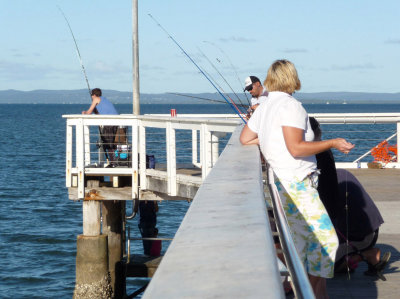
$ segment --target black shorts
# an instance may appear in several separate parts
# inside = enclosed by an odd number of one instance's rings
[[[358,252],[362,252],[372,248],[376,245],[377,240],[379,232],[379,228],[377,230],[371,233],[364,237],[364,239],[360,241],[355,241],[349,240],[348,245],[348,247],[346,243],[347,242],[340,243],[337,251],[335,260],[335,264],[340,264],[344,258],[348,255],[354,254]]]

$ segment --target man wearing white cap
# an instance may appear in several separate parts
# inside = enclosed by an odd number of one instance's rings
[[[245,88],[244,90],[249,92],[252,96],[251,101],[251,110],[253,111],[262,103],[267,100],[268,92],[263,86],[260,81],[258,77],[254,76],[250,76],[245,79]]]

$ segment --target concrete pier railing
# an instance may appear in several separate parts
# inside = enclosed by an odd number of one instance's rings
[[[195,198],[159,267],[145,293],[144,298],[285,298],[280,278],[276,255],[268,218],[263,189],[263,184],[259,151],[257,146],[243,146],[239,144],[239,137],[241,126],[233,134],[224,151],[196,194]]]

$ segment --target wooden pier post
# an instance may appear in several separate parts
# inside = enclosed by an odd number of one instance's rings
[[[100,207],[100,202],[98,201],[90,200],[88,201],[84,201],[82,206],[83,212],[83,235],[88,236],[97,236],[101,234]]]
[[[77,241],[76,270],[76,283],[73,298],[76,299],[99,298],[113,298],[113,292],[110,284],[111,280],[108,268],[107,239],[107,235],[89,236],[79,235]]]
[[[79,235],[77,241],[76,266],[76,280],[73,298],[76,299],[99,298],[113,298],[113,292],[109,270],[108,245],[108,234],[101,234],[100,201],[94,200],[84,200],[82,208],[83,214],[83,235]],[[90,187],[98,186],[98,181],[88,181],[87,185]]]
[[[124,208],[124,203],[120,201],[102,201],[102,213],[103,217],[102,228],[103,234],[108,236],[108,264],[111,280],[111,285],[114,291],[114,298],[122,298],[125,294],[125,268],[122,261],[123,253],[122,227]]]

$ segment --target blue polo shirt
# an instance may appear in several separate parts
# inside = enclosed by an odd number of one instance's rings
[[[118,115],[118,113],[113,104],[105,97],[101,97],[101,101],[100,102],[96,107],[97,110],[100,115]]]

